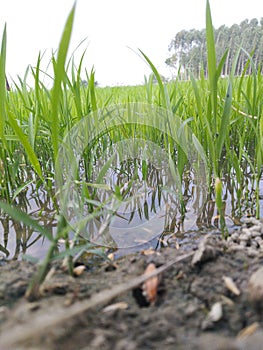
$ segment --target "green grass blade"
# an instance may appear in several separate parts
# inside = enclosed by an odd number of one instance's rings
[[[192,138],[193,144],[195,147],[198,155],[201,159],[205,168],[206,170],[207,168],[207,157],[205,153],[205,151],[202,145],[194,134],[193,133]]]
[[[224,142],[226,138],[228,132],[230,116],[231,115],[232,95],[232,84],[230,80],[229,83],[225,100],[223,114],[221,120],[221,122],[219,134],[217,141],[217,149],[218,159],[220,158]]]
[[[115,154],[114,152],[113,154],[105,163],[101,169],[97,177],[96,182],[98,184],[103,184],[104,178],[105,177],[107,172],[111,167],[113,163],[113,161],[117,156],[116,152]]]
[[[216,178],[215,183],[215,194],[216,204],[220,218],[220,228],[222,235],[223,238],[226,238],[227,234],[228,234],[225,221],[224,210],[223,212],[224,204],[222,198],[222,183],[220,179],[218,178]]]
[[[161,78],[158,72],[158,71],[154,65],[148,57],[139,49],[139,51],[142,55],[146,61],[149,65],[153,73],[154,74],[159,86],[161,96],[162,106],[163,107],[168,107],[170,103],[171,102],[167,100],[167,95]]]
[[[223,146],[224,143],[229,132],[230,120],[232,101],[232,96],[233,94],[232,89],[234,78],[234,76],[240,52],[240,49],[238,49],[233,61],[230,75],[228,87],[225,99],[223,114],[221,118],[221,122],[220,126],[219,135],[217,141],[217,154],[218,159],[220,159]],[[222,64],[223,65],[225,61],[225,59],[221,60]],[[218,76],[220,76],[221,69],[220,72],[218,69]],[[224,54],[223,58],[226,57],[227,52],[226,50],[225,56]]]
[[[190,78],[192,83],[193,88],[196,102],[198,114],[200,119],[201,119],[203,113],[202,112],[202,106],[200,94],[200,89],[199,89],[196,81],[193,75],[194,74],[190,74]]]
[[[263,163],[263,119],[261,116],[260,123],[260,135],[261,147],[262,161],[262,165]]]
[[[42,180],[43,178],[41,167],[37,157],[26,136],[11,113],[9,113],[8,118],[9,116],[8,121],[11,127],[12,127],[20,142],[24,148],[26,152],[26,154],[31,164],[38,175]]]
[[[214,121],[213,126],[214,124],[214,132],[216,129],[217,104],[217,78],[216,57],[216,53],[214,37],[214,31],[212,21],[210,5],[209,0],[207,0],[206,7],[206,29],[207,51],[207,57],[208,71],[211,99],[212,109]]]
[[[23,222],[25,225],[29,226],[35,230],[36,231],[40,233],[51,241],[53,241],[53,237],[51,233],[46,229],[39,224],[27,214],[6,203],[0,201],[0,209],[1,209],[11,217],[15,220],[19,222]]]
[[[65,75],[65,64],[68,50],[72,31],[76,4],[75,3],[70,13],[66,22],[60,43],[56,62],[54,62],[55,77],[54,82],[51,99],[52,106],[51,129],[51,135],[53,147],[54,155],[54,159],[56,159],[58,151],[59,137],[59,116],[58,116],[60,100],[62,91],[61,90],[61,84],[64,79]]]
[[[216,80],[217,82],[220,77],[222,72],[222,70],[224,65],[228,54],[228,50],[226,50],[219,63],[217,68],[216,75]]]
[[[0,94],[1,98],[0,99],[0,138],[3,144],[5,145],[5,140],[4,133],[6,116],[5,113],[5,105],[6,87],[5,72],[6,52],[6,25],[5,25],[2,38],[1,52],[0,55]]]
[[[97,105],[95,91],[95,73],[94,68],[92,68],[89,79],[88,87],[89,89],[91,103],[92,109],[95,112],[97,109]]]
[[[31,181],[28,181],[21,186],[17,188],[13,194],[12,198],[13,202],[15,198],[28,187],[29,184],[33,183],[33,180],[29,180]]]

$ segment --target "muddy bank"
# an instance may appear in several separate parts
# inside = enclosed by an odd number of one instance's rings
[[[254,244],[254,238],[263,236],[262,223],[255,221],[244,225],[241,232],[227,241],[222,241],[219,234],[208,235],[199,245],[188,249],[164,248],[157,252],[148,251],[123,257],[110,264],[103,262],[98,269],[93,270],[86,266],[85,271],[78,277],[70,277],[57,265],[43,286],[41,299],[31,303],[25,300],[24,292],[37,267],[27,262],[2,261],[0,269],[0,315],[1,349],[84,349],[175,349],[262,349],[263,339],[263,321],[262,317],[263,297],[263,247],[257,238],[258,244]],[[145,283],[133,283],[139,276],[143,276],[147,267],[152,263],[155,269],[165,268],[168,262],[174,262],[161,273],[156,273],[157,283],[149,293],[156,293],[152,300],[146,292]],[[246,241],[242,238],[246,234]]]

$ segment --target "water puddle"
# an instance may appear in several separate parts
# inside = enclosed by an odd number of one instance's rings
[[[178,244],[186,246],[198,241],[205,233],[218,231],[219,222],[214,199],[208,196],[200,201],[201,196],[195,181],[193,173],[189,172],[187,177],[183,179],[182,186],[183,201],[186,212],[182,216],[181,205],[178,195],[178,189],[172,186],[168,168],[162,167],[160,170],[156,164],[147,164],[147,179],[143,167],[143,162],[139,160],[126,160],[116,167],[109,167],[104,177],[106,183],[111,190],[100,189],[96,191],[95,200],[101,202],[106,200],[112,193],[112,189],[118,186],[122,191],[123,199],[118,205],[114,213],[107,211],[86,224],[85,229],[81,234],[82,243],[87,239],[106,244],[109,248],[125,248],[125,254],[142,249]],[[0,219],[0,255],[8,259],[21,259],[24,255],[43,260],[49,246],[49,241],[29,227],[20,222],[16,222],[6,215],[2,215]],[[224,196],[226,223],[229,231],[234,230],[240,225],[243,217],[254,216],[256,208],[255,191],[251,179],[247,178],[247,187],[237,194],[236,186],[230,186],[231,181],[225,181],[224,190]],[[43,226],[47,228],[55,235],[57,227],[56,212],[52,201],[44,190],[37,190],[31,183],[24,194],[17,199],[17,206],[32,216]],[[263,214],[263,178],[260,182],[260,213]],[[99,171],[100,163],[94,165],[95,172]],[[57,247],[59,251],[64,249],[64,245],[62,244]],[[98,239],[99,235],[103,236],[103,243]],[[108,205],[114,203],[107,201]],[[136,172],[137,178],[133,178]],[[71,232],[72,238],[75,232]]]

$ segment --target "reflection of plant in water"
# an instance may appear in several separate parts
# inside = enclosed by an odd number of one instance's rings
[[[19,221],[14,221],[10,216],[3,214],[0,218],[0,227],[1,237],[3,244],[0,244],[0,250],[4,253],[7,258],[18,259],[24,254],[28,254],[30,248],[38,245],[43,246],[43,235],[35,231],[34,229]],[[54,207],[54,201],[45,190],[37,192],[34,184],[28,183],[23,189],[23,191],[19,192],[13,200],[13,204],[24,212],[30,213],[40,224],[54,232],[56,231],[57,221],[55,217],[56,211]]]
[[[188,209],[195,206],[196,212],[191,215],[196,215],[200,207],[201,199],[197,197],[197,186],[193,186],[194,176],[194,171],[186,171],[182,183],[179,188],[172,176],[169,167],[169,162],[165,161],[161,164],[153,164],[149,161],[142,159],[136,158],[134,159],[128,159],[109,165],[107,169],[104,173],[102,188],[98,187],[89,186],[88,196],[93,192],[93,199],[100,203],[104,203],[105,212],[91,222],[87,223],[86,231],[91,238],[96,241],[97,235],[107,232],[107,226],[117,227],[133,227],[142,223],[150,220],[153,216],[157,215],[162,223],[162,230],[168,234],[184,231],[184,223],[185,215]],[[101,170],[98,160],[94,169],[94,180]],[[97,154],[98,158],[103,166],[106,162]],[[186,225],[186,229],[190,229],[189,221]],[[117,205],[113,211],[113,202]],[[79,192],[83,192],[81,188]]]

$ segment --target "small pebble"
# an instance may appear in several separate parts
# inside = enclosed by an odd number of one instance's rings
[[[242,240],[241,242],[240,240],[240,246],[244,248],[247,246],[247,241],[246,240]]]
[[[250,218],[245,218],[243,219],[244,223],[250,226],[252,224],[256,225],[257,224],[260,222],[255,218],[253,217],[248,217]]]
[[[235,242],[238,241],[239,237],[239,233],[235,232],[232,236],[229,237]]]
[[[243,251],[246,247],[239,245],[231,245],[229,248],[230,251]]]
[[[247,251],[247,255],[252,258],[257,257],[258,255],[258,250],[254,249],[253,247],[249,247]]]
[[[261,232],[257,231],[253,231],[255,230],[251,231],[251,234],[252,238],[259,237],[261,237]]]
[[[211,309],[207,316],[203,321],[201,325],[202,330],[211,329],[213,328],[214,324],[215,323],[219,321],[223,316],[223,310],[222,303],[220,302],[216,302],[216,303],[212,305]]]
[[[248,241],[248,237],[246,235],[242,234],[243,235],[240,235],[239,241],[242,242],[247,242]]]
[[[245,236],[250,238],[252,234],[251,233],[250,229],[244,228],[243,228],[241,232],[242,232],[240,236],[241,238],[244,234]]]
[[[261,233],[261,228],[262,228],[261,224],[257,224],[253,226],[249,229],[254,232],[255,232],[255,231],[259,233]]]
[[[253,240],[251,243],[251,247],[257,249],[259,248],[259,243],[257,241]]]
[[[233,294],[237,296],[240,295],[240,291],[231,277],[225,276],[223,276],[223,280],[227,289],[231,291]]]

